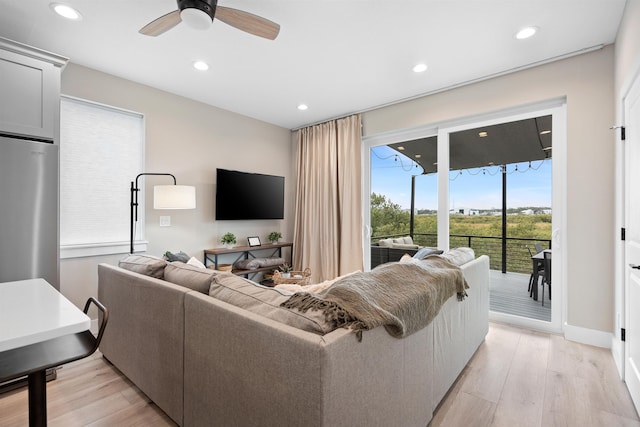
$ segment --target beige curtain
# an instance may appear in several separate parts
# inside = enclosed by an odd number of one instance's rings
[[[294,269],[310,268],[313,282],[327,280],[363,268],[362,228],[361,165],[361,120],[359,114],[298,130],[297,135],[297,190],[294,238]]]

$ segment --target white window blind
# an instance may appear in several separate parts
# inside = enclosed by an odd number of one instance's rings
[[[130,182],[143,171],[144,151],[144,115],[70,97],[61,97],[60,169],[60,228],[61,258],[128,252],[130,215]],[[139,237],[144,229],[144,215],[139,215],[137,226]],[[142,202],[138,212],[145,212]]]

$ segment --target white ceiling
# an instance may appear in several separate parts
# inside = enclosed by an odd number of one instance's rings
[[[140,35],[137,30],[152,20],[177,8],[175,0],[57,0],[75,7],[84,15],[80,22],[68,21],[54,14],[49,7],[49,0],[0,0],[0,36],[70,57],[72,62],[287,128],[294,128],[432,92],[614,42],[626,0],[237,0],[219,0],[219,5],[244,10],[281,24],[280,35],[274,42],[247,34],[218,21],[207,31],[193,30],[183,23],[157,38]],[[520,41],[513,35],[523,27],[532,25],[541,28],[534,38]],[[194,60],[204,60],[212,66],[206,73],[191,68]],[[413,73],[412,66],[425,61],[429,67],[423,74]],[[296,108],[301,102],[310,108],[302,112]]]

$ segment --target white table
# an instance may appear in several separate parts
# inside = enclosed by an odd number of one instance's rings
[[[20,281],[0,283],[0,371],[6,376],[12,376],[16,365],[15,356],[19,351],[27,359],[32,355],[36,358],[41,357],[42,348],[36,345],[44,342],[87,331],[92,323],[89,317],[69,301],[44,279],[31,279]],[[46,425],[46,370],[29,373],[29,407],[30,425]],[[23,360],[17,373],[25,368]]]
[[[0,352],[14,348],[20,347],[65,335],[84,331],[90,329],[91,323],[90,318],[68,300],[51,285],[43,279],[31,279],[20,281],[0,283]]]

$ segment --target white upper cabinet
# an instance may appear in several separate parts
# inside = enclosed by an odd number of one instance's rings
[[[59,137],[59,121],[60,81],[61,69],[66,63],[66,58],[33,48],[5,39],[0,38],[0,133],[27,137],[51,141],[57,144]]]

